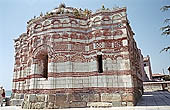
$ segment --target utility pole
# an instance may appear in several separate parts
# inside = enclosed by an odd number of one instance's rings
[[[165,74],[164,69],[162,69],[164,76]]]

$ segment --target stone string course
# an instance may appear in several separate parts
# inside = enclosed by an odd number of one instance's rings
[[[79,18],[75,13],[76,8],[66,7],[59,7],[44,15],[29,21],[27,27],[27,33],[23,33],[19,38],[14,40],[15,44],[15,57],[13,81],[13,94],[12,99],[23,99],[22,108],[28,109],[59,108],[79,107],[102,106],[122,106],[135,105],[143,91],[142,76],[142,71],[140,67],[140,54],[133,36],[134,34],[127,19],[126,8],[118,8],[111,10],[100,10],[88,16],[80,15]],[[99,73],[99,64],[102,62],[102,68],[103,72]],[[102,61],[98,61],[98,55],[102,55]],[[43,75],[47,73],[47,77]]]

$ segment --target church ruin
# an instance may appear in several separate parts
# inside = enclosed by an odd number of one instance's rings
[[[27,109],[38,108],[59,108],[78,107],[101,106],[134,106],[143,92],[142,73],[140,66],[140,54],[133,36],[135,36],[130,26],[128,21],[125,7],[121,8],[105,9],[104,6],[100,9],[93,13],[87,9],[83,10],[65,6],[63,3],[57,8],[56,8],[51,11],[34,18],[27,22],[27,31],[14,40],[15,44],[15,59],[12,91],[13,91],[12,99],[24,99],[22,107]]]

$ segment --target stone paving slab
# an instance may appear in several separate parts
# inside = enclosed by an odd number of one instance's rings
[[[170,106],[170,92],[166,91],[157,91],[155,92],[145,92],[142,97],[139,101],[137,105],[138,106]]]

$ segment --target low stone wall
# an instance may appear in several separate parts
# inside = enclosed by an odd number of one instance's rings
[[[38,94],[32,95],[34,94],[28,94],[24,96],[24,101],[22,104],[22,108],[27,109],[45,109],[43,108],[49,109],[66,108],[70,108],[75,107],[73,108],[80,107],[104,107],[123,106],[133,106],[134,104],[134,97],[132,93],[58,93],[54,94]]]
[[[166,81],[162,82],[144,82],[143,84],[145,93],[146,92],[158,91],[163,90],[168,90],[170,93],[170,81]]]
[[[15,93],[17,94],[12,94],[11,97],[9,104],[11,106],[21,106],[24,100],[24,94],[19,94]]]

